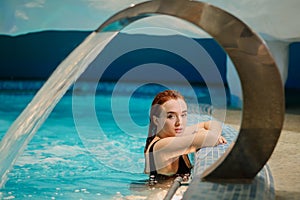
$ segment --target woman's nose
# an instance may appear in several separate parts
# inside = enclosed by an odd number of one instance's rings
[[[177,118],[176,116],[176,120],[175,125],[177,126],[181,125],[182,121],[182,119],[179,115]]]

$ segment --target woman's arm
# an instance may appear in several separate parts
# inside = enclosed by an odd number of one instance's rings
[[[197,131],[202,129],[209,130],[213,130],[221,133],[222,129],[222,124],[220,122],[216,121],[209,120],[211,121],[200,122],[196,124],[189,126],[186,127],[185,130],[184,134],[191,134],[197,132]]]
[[[197,132],[202,129],[209,130],[210,130],[210,127],[211,121],[205,121],[207,122],[202,122],[189,126],[186,127],[184,132],[184,136],[186,134],[193,134]]]
[[[221,123],[217,121],[204,121],[206,122],[202,122],[186,127],[186,128],[183,134],[183,135],[187,135],[194,134],[200,131],[207,130],[212,132],[215,133],[219,134],[218,141],[217,140],[216,144],[223,144],[227,143],[226,139],[222,136],[221,137],[222,129],[222,123]]]
[[[168,167],[170,167],[177,158],[182,155],[191,153],[201,148],[210,146],[214,146],[221,143],[224,143],[224,139],[226,141],[223,137],[220,140],[218,133],[214,133],[210,130],[206,130],[203,128],[197,132],[193,134],[186,135],[173,137],[162,138],[155,144],[153,152],[157,169],[162,169]]]
[[[209,130],[201,129],[199,129],[196,133],[192,134],[174,137],[169,137],[161,139],[156,143],[154,147],[154,151],[160,155],[158,156],[163,158],[161,159],[167,159],[180,156],[180,155],[187,154],[194,152],[198,149],[209,146],[214,146],[218,144],[218,140],[219,136],[218,133],[215,133]]]

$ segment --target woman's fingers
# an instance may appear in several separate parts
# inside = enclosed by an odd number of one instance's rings
[[[227,142],[227,140],[222,136],[220,136],[218,140],[219,140],[219,144],[226,144]]]

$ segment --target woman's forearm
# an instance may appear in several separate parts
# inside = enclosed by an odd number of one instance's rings
[[[164,138],[157,142],[155,146],[155,152],[159,153],[161,157],[168,158],[173,157],[177,157],[183,154],[188,154],[194,152],[198,149],[209,146],[215,146],[218,142],[219,135],[216,133],[210,130],[206,130],[204,128],[200,129],[196,132],[197,133],[192,134],[175,137],[172,137]]]

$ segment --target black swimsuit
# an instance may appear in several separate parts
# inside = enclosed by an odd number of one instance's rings
[[[188,166],[183,157],[184,156],[186,156],[187,158],[188,163],[190,163],[187,155],[183,155],[179,156],[179,164],[178,169],[176,173],[176,176],[181,175],[186,175],[191,173],[191,167]],[[156,170],[154,159],[153,152],[154,144],[160,140],[156,140],[150,147],[149,150],[150,172],[150,176],[161,177],[168,177],[170,176],[164,175],[158,174]]]

